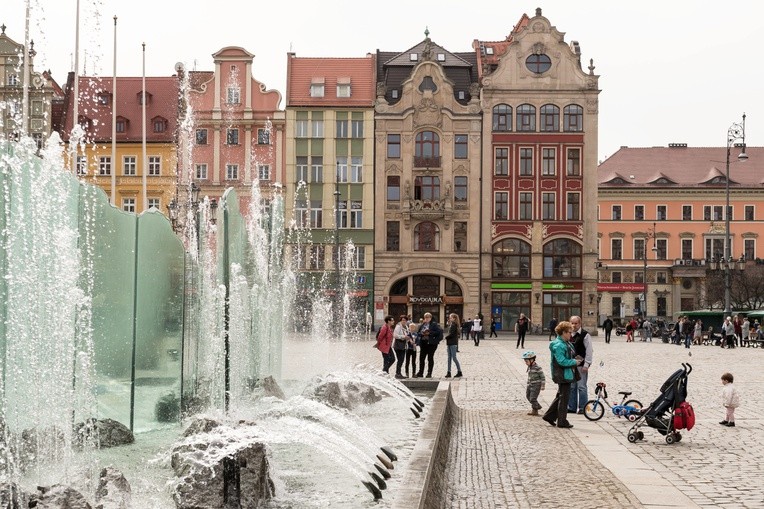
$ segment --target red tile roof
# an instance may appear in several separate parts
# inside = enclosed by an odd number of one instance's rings
[[[497,65],[501,56],[506,52],[507,48],[514,40],[514,36],[526,27],[530,19],[527,14],[523,14],[518,22],[503,41],[481,41],[475,40],[472,47],[476,50],[478,58],[478,71],[482,77],[485,69],[484,66],[493,66]],[[494,52],[490,55],[484,50],[491,48]]]
[[[146,110],[146,132],[147,142],[174,142],[178,116],[178,94],[179,86],[177,76],[169,77],[146,77],[146,92],[149,97]],[[112,77],[79,77],[79,118],[85,117],[91,120],[91,126],[88,130],[87,135],[89,142],[110,141],[112,129],[112,103],[111,99]],[[140,142],[142,138],[142,107],[139,101],[139,97],[142,90],[142,77],[117,77],[117,116],[128,120],[125,132],[116,134],[118,142]],[[67,141],[73,125],[73,80],[71,72],[66,91],[66,110],[62,138]],[[152,120],[159,117],[167,121],[164,132],[154,132]],[[98,101],[101,94],[109,94],[109,104],[101,105]]]
[[[370,54],[363,58],[298,58],[292,53],[288,53],[287,74],[287,107],[307,106],[312,107],[330,106],[337,107],[359,107],[370,108],[374,106],[376,92],[375,77],[375,56]],[[335,95],[338,78],[350,77],[351,86],[351,98],[339,98]],[[324,78],[324,97],[310,97],[310,90],[312,80]]]
[[[726,147],[681,147],[622,148],[598,166],[598,186],[603,187],[625,187],[637,186],[649,188],[664,187],[682,187],[724,184],[726,173]],[[748,160],[744,162],[738,161],[741,147],[732,147],[730,155],[730,184],[752,187],[764,187],[764,147],[746,147]],[[716,177],[722,177],[712,184],[711,180]],[[618,183],[619,178],[628,184]],[[660,178],[665,178],[667,182],[661,183]]]

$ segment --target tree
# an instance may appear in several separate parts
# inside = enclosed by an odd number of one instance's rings
[[[744,270],[731,270],[730,300],[732,309],[742,309],[754,310],[764,307],[764,265],[759,265],[747,263]],[[705,303],[700,304],[711,309],[724,309],[725,303],[725,270],[712,270],[707,272],[705,284]]]

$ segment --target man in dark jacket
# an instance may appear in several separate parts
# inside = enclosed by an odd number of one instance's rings
[[[432,321],[432,316],[429,312],[424,314],[424,320],[419,330],[420,340],[420,360],[419,371],[414,377],[423,377],[425,359],[427,359],[427,378],[431,378],[434,364],[434,354],[440,341],[443,337],[443,330],[437,322]]]
[[[568,411],[571,413],[584,413],[584,408],[588,399],[588,371],[593,361],[593,348],[590,334],[582,328],[581,316],[571,316],[570,321],[574,329],[571,342],[574,348],[576,355],[583,358],[583,363],[578,366],[578,370],[581,378],[571,384],[569,401],[568,402]]]
[[[605,335],[605,343],[608,344],[610,343],[611,335],[614,325],[612,320],[609,316],[603,321],[602,325]]]

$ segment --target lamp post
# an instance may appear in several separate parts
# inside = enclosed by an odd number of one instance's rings
[[[725,193],[726,198],[725,207],[725,235],[724,258],[725,263],[724,270],[724,281],[725,289],[724,293],[725,303],[725,317],[731,313],[731,266],[733,262],[731,244],[730,219],[730,161],[731,149],[734,143],[739,140],[742,141],[742,150],[738,157],[738,161],[746,161],[748,157],[745,151],[745,121],[746,115],[742,114],[742,123],[734,123],[728,128],[727,137]]]
[[[643,255],[643,305],[641,310],[642,312],[643,318],[647,318],[648,285],[647,268],[647,245],[649,240],[653,238],[653,251],[657,252],[655,237],[656,228],[656,224],[654,221],[652,231],[648,229],[644,240]]]

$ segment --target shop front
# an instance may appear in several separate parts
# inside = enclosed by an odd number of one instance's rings
[[[459,283],[450,278],[431,274],[409,275],[399,279],[392,284],[387,298],[388,304],[388,313],[397,319],[402,315],[407,315],[415,322],[419,322],[423,317],[425,313],[431,313],[434,321],[445,325],[449,313],[455,313],[462,318],[464,304],[463,291]]]

